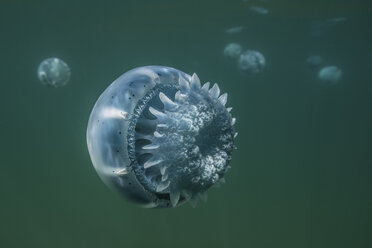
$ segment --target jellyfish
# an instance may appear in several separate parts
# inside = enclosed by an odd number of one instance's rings
[[[251,5],[250,10],[259,14],[265,15],[269,13],[270,12],[266,9],[262,7],[258,6],[252,6]]]
[[[242,52],[242,46],[240,44],[236,43],[230,43],[226,45],[224,49],[224,55],[230,58],[238,58]]]
[[[232,35],[233,34],[238,34],[242,32],[244,28],[244,26],[234,26],[236,27],[232,27],[225,30],[225,33],[228,34]]]
[[[202,87],[197,74],[190,75],[173,68],[161,66],[146,66],[133,69],[123,74],[110,85],[101,95],[95,104],[89,118],[87,130],[87,143],[90,156],[94,167],[101,179],[112,189],[143,207],[154,208],[176,207],[188,201],[194,206],[199,198],[206,200],[206,191],[212,186],[223,182],[232,157],[232,152],[235,147],[234,138],[238,135],[233,126],[237,120],[230,115],[231,108],[226,108],[227,93],[221,94],[219,87],[216,83],[210,89],[210,82],[205,83]]]
[[[342,70],[336,66],[326,66],[321,69],[318,74],[319,79],[324,82],[328,82],[334,84],[336,84],[342,77]]]
[[[253,74],[261,72],[264,68],[266,63],[265,57],[258,51],[251,50],[247,50],[240,55],[238,62],[238,68],[244,72],[248,72]]]
[[[328,19],[327,18],[326,23],[328,23],[329,26],[333,26],[347,21],[347,18],[343,17],[338,17],[334,18]]]
[[[41,62],[38,68],[38,77],[41,82],[46,85],[54,87],[59,87],[63,86],[67,84],[69,80],[71,75],[71,71],[68,65],[62,60],[58,58],[47,58]]]
[[[331,28],[347,21],[347,18],[343,17],[336,17],[338,18],[334,18],[323,20],[316,20],[309,23],[309,34],[314,37],[321,36],[327,33],[330,29]]]
[[[316,67],[320,66],[323,62],[323,60],[322,56],[318,55],[312,55],[310,56],[306,59],[306,63],[311,67]]]

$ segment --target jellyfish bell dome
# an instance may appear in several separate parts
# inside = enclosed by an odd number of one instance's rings
[[[229,167],[235,138],[237,134],[233,126],[236,121],[230,114],[231,108],[226,108],[227,93],[220,95],[220,90],[217,84],[210,88],[210,83],[205,83],[202,87],[196,74],[191,76],[173,68],[161,66],[146,66],[133,69],[125,73],[118,78],[101,94],[92,110],[87,127],[87,140],[88,148],[93,165],[100,177],[108,186],[141,206],[151,208],[176,207],[189,200],[194,205],[198,198],[206,199],[206,191],[212,186],[217,184],[222,180]]]
[[[68,82],[70,78],[71,74],[71,71],[68,65],[62,60],[58,58],[48,58],[44,60],[39,64],[38,71],[37,70],[39,80],[45,85],[55,87],[55,88],[65,86]]]
[[[336,66],[326,66],[321,69],[318,74],[318,77],[321,81],[330,83],[335,84],[342,78],[342,70]]]
[[[230,43],[226,45],[224,49],[224,54],[226,57],[233,58],[238,58],[242,52],[242,46],[240,44],[236,43]]]
[[[252,50],[247,50],[240,55],[238,62],[238,67],[241,71],[250,73],[255,74],[260,72],[265,68],[266,64],[266,60],[262,53],[258,51]]]

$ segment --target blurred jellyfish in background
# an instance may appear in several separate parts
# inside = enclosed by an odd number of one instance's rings
[[[232,27],[225,30],[225,33],[228,34],[232,35],[233,34],[237,34],[242,32],[244,28],[243,26],[235,26],[237,27]]]
[[[230,58],[238,58],[242,52],[242,46],[240,44],[236,43],[230,43],[226,45],[224,49],[224,55]]]
[[[261,72],[264,68],[266,64],[266,62],[265,58],[262,53],[259,52],[254,50],[247,50],[240,55],[238,62],[238,68],[243,71],[255,74]]]
[[[270,12],[266,9],[262,7],[258,6],[252,6],[251,5],[250,10],[259,14],[265,15],[269,13]]]
[[[324,35],[325,31],[325,27],[323,22],[321,21],[311,21],[313,22],[309,23],[309,35],[313,37],[318,37]]]
[[[62,60],[58,58],[48,58],[44,60],[39,64],[38,71],[37,70],[39,80],[44,84],[48,86],[57,87],[55,88],[63,86],[67,84],[69,80],[71,75],[71,71],[68,65]]]
[[[318,55],[309,55],[311,56],[307,57],[306,62],[307,65],[314,68],[314,67],[318,67],[322,64],[324,60],[323,60],[322,56]]]
[[[336,17],[338,18],[333,18],[325,20],[315,20],[309,23],[309,35],[313,37],[323,36],[324,35],[332,28],[346,22],[348,19],[345,17]]]
[[[343,17],[337,17],[335,18],[327,19],[326,22],[329,26],[331,26],[339,24],[347,21],[347,18]]]
[[[324,67],[319,71],[318,76],[319,79],[324,82],[335,84],[342,78],[342,70],[336,66],[326,66],[328,67]]]

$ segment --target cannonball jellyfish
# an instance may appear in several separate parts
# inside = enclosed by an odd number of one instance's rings
[[[41,62],[38,68],[38,77],[41,82],[46,85],[54,87],[59,87],[63,86],[67,84],[69,80],[71,75],[71,71],[68,65],[62,60],[58,58],[47,58]]]
[[[90,115],[87,130],[87,145],[93,165],[99,176],[108,186],[141,206],[151,208],[159,208],[176,207],[188,201],[194,206],[199,198],[206,200],[206,192],[210,187],[223,181],[235,146],[234,139],[237,135],[234,126],[236,119],[230,115],[231,108],[226,108],[227,93],[221,94],[219,87],[216,83],[210,89],[210,82],[206,83],[202,86],[196,73],[191,76],[174,68],[159,66],[146,66],[133,69],[125,73],[115,80],[99,97]]]
[[[242,52],[242,46],[240,44],[236,43],[230,43],[226,45],[224,49],[224,55],[230,58],[238,58]]]
[[[342,77],[342,70],[336,66],[326,66],[328,67],[324,67],[319,71],[318,76],[318,77],[321,81],[330,83],[334,84],[338,82]]]
[[[265,58],[261,52],[253,50],[247,50],[240,55],[238,62],[238,68],[243,71],[255,74],[261,72],[264,68],[266,64],[266,62]]]

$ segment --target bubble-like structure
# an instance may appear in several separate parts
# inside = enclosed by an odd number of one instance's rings
[[[44,60],[39,64],[38,71],[37,70],[39,80],[44,84],[48,86],[56,87],[60,87],[65,85],[67,84],[69,80],[71,75],[71,71],[68,65],[62,60],[58,58],[48,58]]]
[[[265,58],[261,52],[253,50],[247,50],[240,55],[238,62],[238,68],[242,71],[254,74],[257,73],[261,72],[264,68],[266,64],[266,62]]]
[[[342,70],[336,66],[328,66],[324,67],[319,71],[318,76],[319,79],[324,82],[335,84],[342,78]]]
[[[238,58],[242,52],[242,46],[240,44],[236,43],[230,43],[226,45],[224,49],[224,55],[230,58]]]
[[[87,131],[87,143],[91,159],[96,170],[103,181],[110,187],[143,207],[157,208],[166,207],[175,207],[187,201],[195,204],[198,198],[206,199],[206,192],[210,187],[223,181],[234,147],[234,139],[237,134],[233,126],[237,120],[230,115],[231,108],[226,108],[227,93],[221,94],[217,83],[210,88],[210,82],[206,83],[202,86],[196,73],[191,76],[173,68],[160,66],[145,66],[128,71],[115,80],[102,94],[97,101],[90,115]]]

